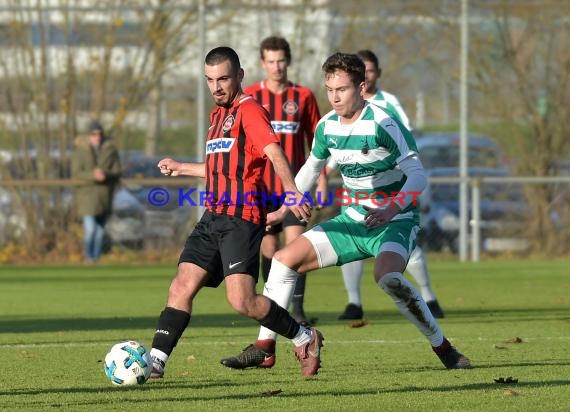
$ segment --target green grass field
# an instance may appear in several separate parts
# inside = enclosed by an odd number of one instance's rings
[[[251,411],[407,411],[466,411],[570,411],[570,262],[494,261],[477,264],[432,261],[430,266],[434,288],[447,317],[440,322],[447,336],[476,365],[474,370],[446,371],[431,351],[428,342],[400,315],[386,295],[372,281],[369,265],[363,285],[363,302],[368,325],[358,329],[335,319],[347,303],[339,269],[333,268],[309,274],[305,309],[311,317],[318,317],[318,326],[325,336],[322,371],[313,379],[302,378],[289,341],[283,339],[278,342],[278,360],[274,369],[238,371],[224,368],[218,359],[236,353],[257,337],[257,324],[232,312],[225,300],[223,288],[203,291],[196,300],[192,321],[171,358],[164,379],[136,387],[114,387],[104,376],[102,360],[110,347],[122,339],[137,339],[149,348],[158,314],[162,309],[175,266],[0,267],[0,356],[3,362],[0,377],[0,410],[72,410]],[[493,382],[499,377],[519,379],[517,384],[503,385]],[[516,336],[522,338],[522,344],[501,343]],[[262,396],[262,392],[282,390],[275,396]]]

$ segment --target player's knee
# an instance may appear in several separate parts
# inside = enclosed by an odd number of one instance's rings
[[[276,252],[276,248],[264,247],[261,248],[261,253],[264,258],[271,259],[274,255]]]
[[[227,299],[231,306],[238,314],[249,317],[254,317],[255,313],[254,308],[255,305],[252,299],[240,297],[232,297]]]
[[[233,310],[234,310],[241,315],[243,315],[247,316],[247,306],[244,302],[237,299],[228,298],[228,301]]]
[[[191,293],[187,284],[184,282],[177,275],[173,280],[170,286],[169,291],[169,297],[173,298],[182,299],[186,299],[186,300],[190,297]]]
[[[296,257],[291,253],[289,248],[285,247],[285,248],[279,250],[275,252],[273,258],[281,263],[286,266],[293,269],[298,263]]]
[[[261,246],[260,250],[263,256],[267,258],[272,258],[275,253],[278,249],[279,245],[274,235],[265,235],[261,244]]]

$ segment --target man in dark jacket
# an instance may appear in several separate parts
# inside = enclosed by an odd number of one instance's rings
[[[101,255],[105,223],[112,210],[113,193],[121,175],[121,169],[118,151],[115,145],[105,137],[103,126],[97,121],[91,121],[88,130],[88,138],[80,137],[75,141],[76,145],[72,160],[72,178],[84,181],[76,190],[76,200],[78,215],[82,217],[84,230],[84,257],[86,261],[91,262],[97,261]]]

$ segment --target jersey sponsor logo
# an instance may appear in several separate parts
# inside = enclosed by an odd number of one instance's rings
[[[232,138],[217,138],[207,141],[206,146],[206,155],[211,154],[223,152],[229,152],[232,148],[236,140]]]
[[[297,104],[296,102],[292,100],[288,100],[282,106],[284,111],[289,115],[294,115],[298,110],[299,109]]]
[[[276,133],[291,134],[297,133],[297,132],[299,128],[299,122],[285,121],[271,121],[271,124],[273,129]]]
[[[228,132],[233,127],[235,120],[233,115],[229,115],[223,122],[222,131],[224,132]]]
[[[352,178],[358,178],[371,176],[376,175],[377,171],[374,167],[370,167],[356,162],[355,163],[342,165],[342,173],[344,176],[348,176]]]

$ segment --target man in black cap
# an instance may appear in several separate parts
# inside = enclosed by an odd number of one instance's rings
[[[104,228],[106,221],[112,210],[113,194],[121,174],[121,169],[118,151],[116,147],[105,135],[103,127],[99,121],[94,120],[89,123],[88,138],[80,137],[76,140],[75,149],[72,160],[72,175],[74,179],[80,179],[83,183],[77,187],[75,195],[78,215],[82,217],[84,230],[84,259],[88,262],[94,262],[98,260],[101,254],[104,234]]]

